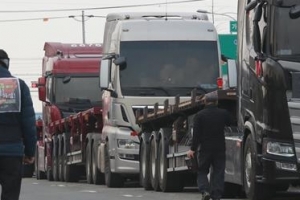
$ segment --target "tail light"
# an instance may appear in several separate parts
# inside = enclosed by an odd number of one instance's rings
[[[218,89],[222,89],[223,87],[223,81],[222,77],[218,77],[217,79],[217,83]]]
[[[258,78],[259,76],[259,78],[263,76],[262,61],[260,60],[256,60],[255,63],[255,72],[257,76]]]

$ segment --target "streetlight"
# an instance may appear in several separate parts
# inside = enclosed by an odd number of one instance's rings
[[[217,15],[224,16],[228,17],[234,21],[237,21],[235,18],[227,14],[223,13],[219,13],[211,12],[204,10],[199,9],[199,10],[196,11],[199,13],[212,14],[212,16]],[[213,22],[214,24],[214,21]]]
[[[76,19],[76,16],[72,15],[73,16],[69,16],[69,18],[72,18],[77,21],[82,22],[82,30],[83,44],[85,44],[85,21],[86,21],[90,18],[95,16],[91,15],[84,15],[84,11],[82,11],[81,20]],[[86,20],[85,17],[88,17]]]

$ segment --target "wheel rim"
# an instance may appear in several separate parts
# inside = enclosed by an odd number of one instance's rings
[[[159,149],[160,151],[160,176],[161,180],[164,180],[164,172],[165,166],[164,157],[162,149],[163,149],[162,146],[162,144],[161,144]],[[164,140],[160,141],[163,142],[163,141]]]
[[[87,149],[86,162],[86,175],[88,180],[90,180],[90,166],[91,168],[90,163],[90,155],[89,151],[91,150]]]
[[[56,161],[57,157],[55,156],[53,160],[53,175],[54,179],[57,179],[57,159]]]
[[[67,180],[68,182],[68,177],[69,179],[68,175],[69,171],[68,173],[67,162],[67,157],[65,155],[67,154],[64,155],[63,164],[63,176],[66,182]]]
[[[155,178],[155,172],[156,174],[155,167],[155,149],[154,138],[151,143],[152,144],[151,147],[151,167],[152,177]]]
[[[141,159],[142,171],[142,175],[144,179],[146,175],[146,165],[145,161],[146,153],[144,152],[147,152],[143,149],[145,148],[144,145],[142,145],[141,150],[142,151],[141,155],[142,155]]]
[[[250,189],[251,183],[251,171],[252,165],[251,156],[251,152],[249,148],[247,151],[247,152],[245,160],[245,177],[248,189],[249,187]]]
[[[96,177],[96,175],[97,171],[95,162],[93,162],[92,167],[92,172],[94,177]]]
[[[92,159],[93,157],[92,162],[92,171],[93,183],[97,183],[98,179],[97,181],[99,174],[98,175],[97,163],[97,159],[95,153],[92,152]]]

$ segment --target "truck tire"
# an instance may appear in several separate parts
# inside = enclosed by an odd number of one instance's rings
[[[242,185],[233,184],[235,183],[224,182],[224,190],[222,198],[235,198],[240,197],[238,198],[243,198],[246,196],[244,195],[243,194],[243,190],[241,186]]]
[[[52,173],[53,179],[54,181],[58,181],[59,180],[58,171],[58,149],[57,136],[54,136],[53,139],[52,157]]]
[[[255,142],[252,138],[251,134],[249,134],[247,138],[245,143],[244,154],[243,160],[244,160],[244,189],[247,197],[252,200],[262,200],[271,199],[273,194],[273,189],[272,191],[271,185],[256,182],[256,169],[257,165],[255,156],[256,152],[254,144]]]
[[[281,184],[276,184],[275,187],[275,191],[282,191],[280,192],[287,191],[289,189],[290,185],[291,184],[285,183]]]
[[[49,181],[53,181],[53,175],[51,167],[47,167],[46,176],[47,180]]]
[[[150,179],[152,187],[155,191],[160,191],[159,182],[159,160],[158,155],[156,155],[158,150],[157,145],[156,139],[155,136],[152,140],[151,138],[150,147],[150,157],[149,161],[150,167],[149,166],[150,174]]]
[[[178,172],[167,172],[168,165],[167,154],[169,153],[168,148],[168,142],[166,139],[170,134],[171,129],[163,129],[161,130],[162,134],[162,138],[159,143],[158,154],[159,152],[159,183],[160,187],[163,192],[180,192],[183,190],[184,186],[184,182],[182,179],[182,175]]]
[[[79,179],[78,168],[75,164],[68,164],[68,159],[67,155],[70,151],[70,145],[69,140],[70,138],[69,133],[64,133],[63,136],[64,145],[63,154],[63,173],[64,181],[67,182],[78,182]]]
[[[105,180],[106,186],[110,188],[117,187],[122,187],[124,185],[124,181],[123,177],[122,177],[118,174],[111,172],[110,163],[109,147],[108,144],[106,144],[105,149]]]
[[[92,179],[94,184],[96,185],[105,184],[105,181],[104,174],[100,172],[100,171],[97,165],[98,161],[97,158],[98,160],[98,140],[94,140],[92,148]]]
[[[89,140],[86,146],[86,161],[85,165],[86,173],[86,179],[88,184],[92,184],[92,160],[91,145],[91,140]]]
[[[47,163],[46,170],[46,179],[49,181],[53,181],[53,179],[52,166],[50,167]],[[49,145],[51,144],[47,143],[45,145],[46,153],[48,150],[48,145]],[[46,155],[44,158],[45,159],[47,159]]]
[[[58,173],[59,181],[64,181],[64,174],[63,170],[64,168],[63,166],[64,162],[64,157],[63,153],[64,145],[63,137],[64,136],[60,135],[58,137]]]
[[[36,147],[35,156],[34,170],[33,168],[32,171],[33,169],[32,174],[35,169],[36,180],[45,179],[45,173],[39,170],[38,168],[39,160],[38,147]]]
[[[150,157],[150,149],[148,139],[149,141],[149,135],[143,133],[141,137],[142,137],[142,140],[140,144],[140,182],[141,186],[143,186],[145,190],[151,190],[153,189],[151,184],[150,177],[150,161],[149,163]]]

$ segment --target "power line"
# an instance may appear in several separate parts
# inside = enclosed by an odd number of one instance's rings
[[[28,21],[32,21],[39,20],[48,21],[50,19],[57,19],[70,18],[67,16],[65,17],[51,17],[39,18],[35,18],[19,19],[14,19],[4,20],[0,20],[0,22],[13,22]]]
[[[114,9],[123,8],[142,7],[149,6],[153,6],[165,4],[173,4],[188,3],[193,2],[206,1],[204,0],[186,0],[182,1],[178,1],[168,2],[157,3],[145,4],[131,5],[113,6],[103,7],[85,8],[64,9],[58,9],[40,10],[0,10],[0,13],[25,13],[42,12],[63,12],[70,11],[95,10]]]

